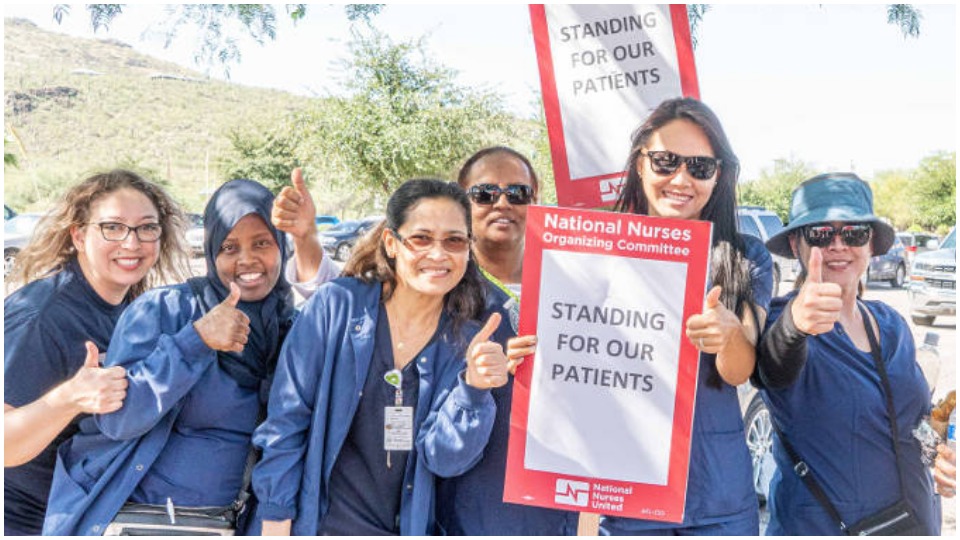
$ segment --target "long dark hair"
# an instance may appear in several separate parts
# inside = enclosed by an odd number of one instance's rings
[[[713,222],[710,279],[713,285],[722,286],[721,300],[726,308],[734,312],[739,318],[743,317],[744,303],[753,303],[749,263],[745,255],[745,245],[739,233],[736,212],[736,185],[739,173],[739,163],[719,120],[710,108],[694,98],[677,98],[662,102],[633,134],[631,149],[625,168],[626,174],[620,196],[615,206],[615,211],[647,215],[649,210],[649,203],[644,192],[637,162],[641,152],[655,132],[672,121],[683,119],[692,122],[702,129],[709,141],[714,154],[721,162],[716,185],[708,201],[701,212],[700,219]],[[709,384],[719,388],[719,376],[714,365]]]
[[[391,297],[397,286],[395,260],[387,255],[382,239],[384,230],[398,230],[407,220],[411,211],[422,201],[428,199],[448,199],[458,204],[463,211],[468,234],[472,236],[472,224],[470,202],[465,192],[456,184],[436,179],[413,179],[402,184],[391,196],[387,204],[385,220],[365,235],[356,245],[342,272],[343,276],[354,277],[368,283],[377,282],[383,284],[382,302]],[[485,311],[484,291],[472,250],[468,255],[468,261],[465,274],[457,286],[445,295],[444,308],[452,318],[455,329],[468,320],[479,320]]]

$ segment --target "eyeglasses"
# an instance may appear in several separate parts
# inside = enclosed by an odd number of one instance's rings
[[[714,177],[722,160],[708,156],[684,156],[668,151],[641,151],[639,155],[645,155],[650,158],[651,168],[657,175],[667,175],[674,174],[685,162],[689,175],[698,180],[707,181]]]
[[[496,203],[502,193],[506,196],[508,202],[513,205],[526,205],[531,203],[533,198],[533,189],[531,186],[522,184],[510,184],[501,189],[498,185],[486,183],[487,184],[478,184],[469,188],[468,194],[475,203],[483,205],[488,205]]]
[[[395,230],[391,230],[391,233],[405,246],[411,251],[416,252],[424,252],[430,250],[436,242],[439,242],[442,248],[449,253],[462,253],[468,250],[470,246],[470,237],[462,235],[452,235],[444,238],[438,239],[426,234],[418,233],[412,234],[405,238]]]
[[[871,237],[872,225],[864,223],[850,224],[837,227],[825,224],[813,225],[809,225],[802,228],[803,235],[807,243],[812,247],[824,248],[828,246],[832,243],[835,236],[839,233],[842,241],[846,245],[850,247],[860,247],[868,243]]]
[[[89,223],[89,225],[97,225],[104,239],[108,241],[120,242],[127,239],[131,231],[133,231],[139,242],[155,242],[160,239],[162,232],[162,226],[158,223],[147,223],[135,227],[131,227],[119,222],[102,222],[98,223]]]

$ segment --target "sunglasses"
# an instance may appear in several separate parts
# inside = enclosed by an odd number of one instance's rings
[[[870,240],[872,228],[870,224],[861,223],[859,224],[850,224],[837,227],[822,224],[818,225],[809,225],[802,228],[803,235],[807,243],[812,247],[824,248],[828,246],[832,243],[835,236],[839,234],[843,243],[850,247],[860,247],[866,245]]]
[[[493,184],[478,184],[469,188],[468,193],[469,197],[477,204],[486,205],[494,204],[499,198],[501,194],[506,195],[508,202],[513,205],[526,205],[531,203],[533,199],[533,189],[531,186],[522,184],[509,184],[505,188],[501,188],[497,185]]]
[[[436,242],[439,242],[443,250],[449,253],[462,253],[468,250],[470,246],[470,237],[461,235],[452,235],[444,238],[436,239],[429,235],[421,233],[417,233],[404,237],[400,233],[395,230],[391,230],[392,235],[412,252],[424,252],[430,250]]]
[[[718,170],[721,160],[713,157],[705,156],[684,156],[668,151],[641,151],[640,154],[649,157],[652,171],[659,175],[667,175],[674,174],[685,162],[688,173],[697,180],[706,181],[712,179]]]

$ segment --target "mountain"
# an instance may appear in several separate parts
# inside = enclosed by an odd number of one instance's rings
[[[286,115],[302,110],[314,99],[275,90],[256,88],[210,79],[200,73],[139,53],[127,44],[111,39],[84,39],[46,31],[23,19],[4,19],[4,95],[5,151],[16,153],[19,167],[5,166],[4,202],[18,210],[46,210],[51,200],[65,188],[98,170],[120,167],[133,168],[166,185],[179,202],[194,212],[201,210],[208,190],[220,184],[217,161],[232,150],[228,135],[234,130],[270,130]]]

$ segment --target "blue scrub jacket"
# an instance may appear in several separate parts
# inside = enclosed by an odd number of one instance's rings
[[[271,392],[267,420],[255,431],[254,442],[263,449],[263,458],[254,470],[253,487],[259,502],[256,521],[293,519],[292,535],[316,535],[320,519],[329,507],[329,479],[354,417],[373,355],[381,288],[379,283],[367,284],[353,278],[340,278],[322,286],[306,304],[284,343]],[[490,391],[470,388],[461,375],[465,367],[465,349],[480,326],[469,322],[455,335],[449,326],[416,359],[419,376],[419,398],[415,412],[415,446],[407,462],[400,511],[400,530],[402,535],[427,535],[434,531],[435,476],[448,477],[461,474],[477,463],[488,440],[496,411]]]

